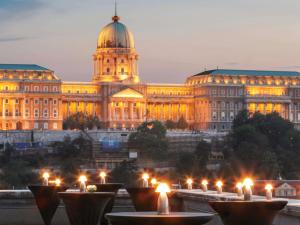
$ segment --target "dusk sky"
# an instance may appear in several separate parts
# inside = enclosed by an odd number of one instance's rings
[[[207,69],[224,68],[282,70],[295,70],[300,71],[300,0],[118,0],[118,13],[122,21],[134,35],[138,53],[140,57],[139,66],[141,80],[145,82],[158,82],[179,83],[184,82],[187,76],[192,75]],[[0,63],[23,63],[38,64],[54,70],[63,81],[90,81],[92,77],[92,55],[95,51],[98,34],[103,26],[111,22],[111,18],[114,12],[114,0],[0,0]]]

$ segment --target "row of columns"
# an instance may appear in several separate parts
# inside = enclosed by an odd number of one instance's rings
[[[72,102],[71,101],[70,101],[68,102],[67,103],[67,114],[69,117],[72,113],[70,111],[70,106]],[[92,108],[92,115],[96,115],[96,102],[91,102],[93,103]],[[80,103],[80,102],[73,102],[74,103],[75,103],[76,107],[75,105],[75,113],[81,112],[78,109],[78,103]],[[86,108],[88,103],[92,103],[90,102],[83,102],[84,104],[84,113],[87,112]]]
[[[128,74],[132,77],[138,74],[138,70],[137,61],[134,57],[130,57],[128,61],[129,62],[123,63],[126,65],[123,67],[128,69]],[[102,57],[96,57],[94,61],[94,67],[95,75],[99,77],[103,75],[107,72],[103,70],[104,66],[104,60],[106,60]],[[114,75],[117,76],[118,74],[118,58],[116,57],[112,59],[114,60],[113,65],[115,66],[111,67],[112,64],[109,63],[107,64],[110,69],[111,69],[110,74],[110,75]],[[125,55],[124,58],[126,58]]]
[[[149,113],[150,115],[148,116],[152,119],[169,120],[177,120],[181,117],[179,116],[184,116],[186,120],[190,120],[190,104],[184,103],[175,103],[177,104],[169,103],[153,103],[148,105]],[[167,107],[167,114],[166,116],[165,110]],[[183,111],[182,113],[182,109],[186,109]],[[175,118],[174,115],[174,111],[175,113]]]
[[[128,107],[125,107],[123,103],[119,106],[114,106],[114,104],[113,103],[109,103],[108,108],[108,119],[109,121],[114,120],[133,120],[137,119],[138,120],[142,120],[144,119],[145,111],[146,111],[145,108],[146,104],[144,103],[138,103],[138,106],[134,107],[134,103],[132,102],[128,102]],[[127,109],[128,116],[125,117],[125,108]],[[136,109],[137,114],[137,118],[134,114],[135,110],[133,109]],[[120,113],[120,117],[117,117],[117,114]]]
[[[291,103],[248,103],[247,105],[247,109],[251,108],[250,107],[250,104],[255,104],[255,112],[259,111],[259,105],[263,105],[263,110],[260,112],[264,114],[268,113],[267,106],[267,105],[271,104],[271,107],[270,112],[272,112],[276,111],[276,105],[280,105],[281,110],[278,113],[286,119],[291,119],[292,117],[291,113],[292,111],[291,107]]]

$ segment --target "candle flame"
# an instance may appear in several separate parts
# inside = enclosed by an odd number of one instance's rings
[[[243,186],[244,185],[240,182],[239,181],[236,185],[236,188],[241,189]]]
[[[58,178],[57,178],[54,183],[55,183],[56,186],[60,186],[61,184],[61,180]]]
[[[274,188],[273,187],[271,184],[267,184],[265,187],[265,190],[270,191]]]
[[[217,181],[216,184],[216,186],[220,188],[221,187],[223,186],[223,182],[221,181]]]
[[[248,187],[250,187],[254,185],[253,180],[250,178],[246,178],[245,180],[244,178],[243,185],[243,186]]]
[[[157,183],[157,179],[156,178],[152,178],[151,180],[151,184],[154,185],[158,184]]]
[[[79,182],[84,183],[87,181],[87,177],[85,175],[81,175],[79,178]]]
[[[101,178],[105,178],[107,176],[106,172],[102,171],[101,171],[99,175]]]
[[[208,181],[206,179],[202,180],[202,183],[200,184],[204,185],[208,185]]]
[[[187,179],[186,183],[190,185],[193,184],[193,180],[190,178],[188,179]]]
[[[149,179],[149,174],[148,173],[144,173],[142,176],[142,179],[146,181]]]
[[[168,184],[164,183],[160,183],[156,189],[155,192],[163,193],[167,193],[171,192],[170,187],[169,188]]]
[[[44,172],[42,176],[44,179],[49,179],[50,175],[48,172]]]

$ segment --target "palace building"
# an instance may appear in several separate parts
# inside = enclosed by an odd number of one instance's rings
[[[63,119],[75,113],[80,112],[96,116],[105,123],[107,128],[135,128],[142,122],[146,120],[158,120],[163,121],[170,120],[177,121],[180,117],[184,117],[191,127],[197,129],[225,131],[230,129],[232,121],[238,112],[245,108],[252,112],[258,111],[263,113],[278,112],[283,117],[293,122],[296,126],[300,127],[300,72],[278,71],[231,70],[218,69],[207,71],[188,77],[184,84],[148,84],[140,81],[138,66],[139,57],[135,47],[134,37],[124,24],[120,22],[119,16],[113,16],[113,21],[103,28],[99,35],[97,42],[97,48],[93,56],[94,68],[91,82],[69,82],[61,81],[52,70],[37,65],[11,64],[0,64],[0,104],[0,130],[23,130],[42,129],[57,130],[62,129]]]

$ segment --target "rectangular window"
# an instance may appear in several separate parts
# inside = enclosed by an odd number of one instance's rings
[[[26,109],[25,112],[25,117],[29,117],[29,109]]]
[[[38,129],[39,127],[39,125],[36,121],[34,124],[34,129]]]
[[[25,99],[25,104],[29,104],[29,99]]]
[[[239,89],[239,95],[242,96],[243,94],[243,89]]]
[[[46,108],[44,111],[44,118],[47,118],[48,116],[48,110]]]
[[[38,92],[39,90],[39,86],[34,86],[34,92]]]
[[[44,88],[44,92],[48,92],[48,86],[44,86],[43,90]]]
[[[234,118],[234,113],[232,112],[230,112],[230,120],[233,120]]]
[[[221,112],[221,119],[224,120],[225,120],[225,112]]]
[[[53,123],[53,129],[57,129],[57,123]]]
[[[36,109],[34,111],[34,117],[37,118],[39,117],[39,111],[40,110]]]
[[[24,89],[27,93],[29,90],[29,86],[25,86],[25,89]]]
[[[48,103],[48,99],[44,99],[44,104],[47,105]]]
[[[34,102],[34,104],[37,104],[35,105],[39,104],[39,99],[35,99]]]
[[[53,112],[53,117],[56,118],[57,118],[58,114],[56,109],[54,109]]]
[[[217,117],[217,113],[215,112],[214,111],[212,115],[213,119],[216,119]]]
[[[57,105],[57,100],[55,98],[53,101],[54,106],[55,105]]]

